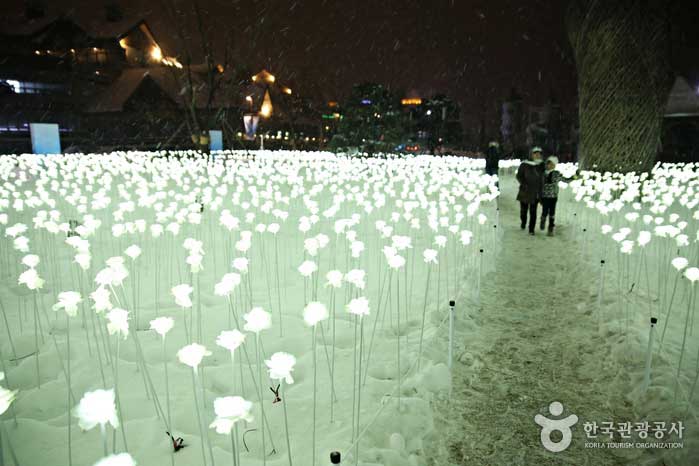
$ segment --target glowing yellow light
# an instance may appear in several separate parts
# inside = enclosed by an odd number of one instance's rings
[[[119,40],[119,45],[124,49],[128,48],[127,47],[127,45],[126,38],[123,38]]]
[[[253,82],[257,81],[257,76],[255,75],[256,76],[252,76],[252,81],[255,81]]]
[[[328,103],[328,107],[333,108],[338,106],[338,103],[335,101],[329,101]]]
[[[222,74],[224,72],[224,68],[221,64],[217,64],[217,66],[216,67],[218,72]]]
[[[285,88],[284,87],[283,92],[289,95],[293,94],[292,93],[292,90],[289,88]]]
[[[401,100],[401,104],[404,105],[419,105],[423,104],[421,98],[405,98]]]
[[[272,83],[275,82],[275,78],[276,79],[274,75],[269,74],[268,76],[268,80]]]
[[[42,54],[41,53],[39,50],[35,50],[35,54],[38,55]]]
[[[245,99],[247,102],[252,103],[253,99],[252,96],[249,95],[245,97]]]
[[[260,113],[263,117],[267,118],[272,115],[273,108],[269,91],[266,91],[264,96],[262,105],[260,109]]]
[[[163,58],[162,51],[158,46],[155,46],[151,49],[150,53],[151,57],[156,61],[161,61]]]

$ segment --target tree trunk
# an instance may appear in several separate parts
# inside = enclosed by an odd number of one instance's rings
[[[669,0],[571,0],[568,11],[568,34],[574,51],[578,74],[580,137],[580,160],[582,168],[600,171],[647,171],[654,165],[660,142],[663,114],[673,82],[670,60]]]

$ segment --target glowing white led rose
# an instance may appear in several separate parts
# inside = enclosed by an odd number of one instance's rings
[[[405,258],[399,255],[394,255],[388,259],[388,264],[390,268],[394,269],[398,269],[402,268],[405,264],[406,262]]]
[[[134,244],[129,247],[125,250],[125,254],[133,260],[134,260],[140,256],[142,252],[140,247],[139,246]]]
[[[103,311],[112,309],[112,304],[110,301],[110,292],[104,287],[100,287],[90,294],[90,298],[94,301],[93,307],[98,314],[103,312]]]
[[[329,315],[327,309],[325,305],[319,302],[309,302],[304,309],[303,316],[305,323],[309,326],[313,327],[318,323],[327,319]]]
[[[165,338],[166,334],[174,327],[174,319],[170,317],[159,317],[150,321],[150,329],[155,331],[157,333],[162,337]]]
[[[205,356],[211,355],[211,352],[207,350],[204,346],[197,343],[193,343],[182,348],[177,352],[177,356],[180,362],[196,370]]]
[[[73,413],[74,417],[78,418],[78,423],[82,430],[89,430],[98,425],[104,425],[109,424],[116,429],[119,425],[116,409],[115,398],[115,393],[113,389],[105,390],[99,389],[94,391],[85,393]]]
[[[690,267],[685,270],[684,275],[688,280],[693,283],[699,280],[699,268],[695,267]]]
[[[271,314],[265,311],[260,307],[255,307],[249,312],[243,315],[245,321],[244,328],[245,331],[252,332],[257,334],[261,331],[271,328]]]
[[[318,267],[316,263],[312,261],[308,260],[302,263],[298,268],[299,274],[300,272],[302,276],[307,277],[311,276],[312,274],[318,270]]]
[[[234,352],[238,347],[244,343],[245,339],[245,334],[236,329],[228,331],[222,331],[218,336],[216,340],[216,344],[232,352]]]
[[[190,296],[193,290],[191,286],[187,284],[180,284],[172,287],[171,292],[175,299],[176,304],[181,307],[186,308],[192,308],[192,302]]]
[[[435,243],[439,248],[443,248],[445,247],[447,243],[447,239],[446,236],[441,235],[437,235],[436,237],[435,235]]]
[[[229,296],[234,290],[241,282],[241,278],[239,274],[231,272],[231,273],[224,274],[220,282],[215,285],[215,294],[218,296]]]
[[[334,288],[338,288],[342,287],[343,275],[339,270],[332,270],[326,273],[326,277],[327,281],[326,286],[330,286]]]
[[[354,269],[349,271],[348,271],[344,278],[347,282],[352,284],[356,287],[360,289],[364,289],[365,285],[365,271],[360,269]]]
[[[671,262],[672,266],[678,271],[680,271],[687,267],[689,262],[686,258],[682,257],[675,257]]]
[[[9,407],[15,399],[17,391],[9,390],[5,388],[0,386],[0,415],[2,415]],[[3,376],[4,379],[4,373]]]
[[[640,231],[637,240],[638,246],[642,247],[649,243],[651,240],[652,234],[648,231]]]
[[[346,305],[346,309],[348,313],[359,316],[364,316],[369,315],[370,310],[369,305],[369,300],[365,297],[359,297],[353,299]]]
[[[137,464],[133,457],[128,453],[120,453],[118,454],[114,454],[103,458],[92,466],[136,466]]]
[[[72,317],[76,315],[78,309],[78,305],[82,300],[80,293],[72,291],[68,291],[59,293],[58,298],[58,302],[51,307],[55,311],[62,309],[66,312],[67,315]]]
[[[107,330],[110,335],[119,334],[125,339],[128,337],[129,331],[128,316],[129,312],[123,309],[118,308],[114,308],[107,313],[106,317],[108,321],[107,326]]]
[[[91,257],[90,253],[83,252],[75,255],[74,260],[74,262],[78,264],[81,268],[81,269],[85,271],[89,269],[91,265]]]
[[[18,279],[18,283],[21,285],[25,285],[28,289],[33,290],[37,290],[43,288],[44,280],[39,277],[38,273],[35,268],[31,268],[21,273]]]
[[[432,249],[425,249],[423,252],[423,258],[426,264],[427,263],[431,263],[435,264],[438,263],[437,259],[438,253],[436,250]]]
[[[229,434],[234,425],[241,420],[248,422],[253,422],[253,417],[251,413],[252,407],[252,402],[246,400],[239,396],[228,396],[214,399],[214,410],[217,418],[211,423],[210,428],[214,428],[218,434]]]
[[[273,354],[269,360],[264,360],[269,370],[269,378],[276,380],[283,380],[288,384],[293,384],[294,382],[291,372],[292,372],[297,359],[291,354],[283,352],[278,352]]]
[[[243,257],[238,257],[240,258],[235,258],[232,262],[232,267],[242,273],[243,273],[247,272],[248,268],[248,259]]]
[[[25,255],[22,259],[22,264],[30,268],[34,268],[39,264],[40,260],[39,256],[32,254],[27,254],[29,255]]]

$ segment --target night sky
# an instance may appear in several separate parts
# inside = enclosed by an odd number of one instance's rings
[[[254,70],[265,67],[300,94],[324,101],[342,99],[354,83],[369,81],[383,83],[406,94],[424,97],[438,92],[445,93],[461,103],[465,126],[475,128],[482,114],[487,114],[488,127],[496,127],[498,105],[514,86],[529,105],[543,104],[552,95],[562,104],[564,112],[574,112],[576,97],[575,66],[563,23],[565,1],[527,0],[295,0],[199,0],[207,20],[205,26],[214,38],[219,56],[228,44],[236,58]],[[163,0],[121,0],[119,4],[128,18],[146,18],[167,55],[178,55],[178,44],[172,19],[163,12]],[[84,21],[104,16],[104,0],[57,0],[47,3],[50,15],[66,11]],[[196,52],[199,37],[194,20],[182,22]],[[24,1],[9,0],[16,7],[15,18],[22,15]],[[192,1],[174,0],[182,10],[191,11]]]

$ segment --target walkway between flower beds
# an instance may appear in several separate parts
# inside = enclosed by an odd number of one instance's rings
[[[610,450],[585,448],[584,420],[603,422],[634,418],[624,400],[626,379],[621,368],[609,362],[610,343],[598,333],[597,319],[594,313],[598,272],[580,260],[579,248],[564,223],[552,239],[537,229],[535,238],[519,228],[519,206],[515,200],[516,186],[511,176],[503,180],[503,193],[500,200],[500,225],[503,235],[495,271],[483,278],[481,309],[471,312],[478,326],[477,332],[467,338],[454,366],[452,400],[447,403],[436,403],[435,422],[437,430],[434,441],[426,446],[430,465],[497,466],[593,465],[600,466],[627,464],[633,456],[647,454],[640,450]],[[563,417],[576,413],[580,420],[573,430],[573,442],[567,450],[556,454],[545,450],[540,441],[540,428],[533,420],[537,413],[553,419],[547,410],[552,401],[563,403]],[[640,464],[648,458],[636,457],[631,463]],[[553,441],[561,439],[554,434]]]

